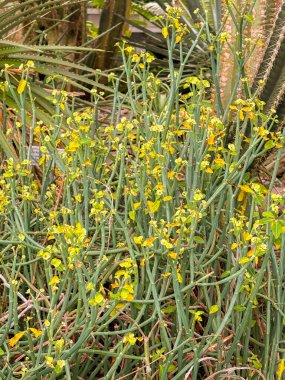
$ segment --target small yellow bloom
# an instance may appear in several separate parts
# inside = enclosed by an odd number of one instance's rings
[[[170,251],[168,254],[169,257],[174,260],[177,258],[177,253],[173,251]]]
[[[19,82],[17,90],[18,94],[22,94],[24,92],[27,82],[27,81],[23,79],[22,78]]]
[[[240,185],[240,187],[239,185],[240,189],[246,193],[254,193],[254,191],[247,185]]]
[[[276,373],[278,377],[278,380],[281,380],[282,378],[283,373],[285,370],[285,359],[281,359],[280,363],[279,363],[277,372]]]
[[[52,364],[53,362],[53,358],[50,356],[45,356],[46,363],[48,367],[54,368],[54,365]]]
[[[90,282],[89,282],[86,287],[86,291],[88,292],[94,289],[94,284]]]
[[[219,306],[217,305],[213,305],[210,307],[209,314],[213,314],[217,312],[219,310]]]
[[[165,27],[163,28],[162,29],[162,34],[164,38],[167,38],[169,33],[168,34],[168,29],[169,28]]]
[[[168,249],[169,249],[173,248],[173,244],[172,244],[168,241],[166,239],[162,239],[161,242],[162,246],[163,245]]]
[[[10,347],[14,347],[22,337],[25,333],[25,331],[21,331],[23,332],[20,332],[16,334],[15,335],[14,337],[9,340],[9,345]]]
[[[138,245],[142,244],[143,238],[143,236],[134,236],[134,240],[135,244],[139,244]]]
[[[53,276],[51,280],[49,281],[49,285],[52,286],[57,285],[59,282],[59,277],[57,276]]]
[[[138,54],[134,54],[132,57],[132,62],[139,62],[140,60],[140,58]]]
[[[202,321],[202,316],[204,313],[204,311],[196,311],[194,314],[194,321]]]
[[[135,345],[135,344],[137,340],[137,339],[133,333],[129,333],[128,335],[124,336],[123,341],[123,343],[129,343],[131,345]]]
[[[170,276],[171,276],[171,272],[167,272],[163,274],[161,274],[161,277],[166,278]]]
[[[177,43],[181,42],[183,34],[180,34],[176,36],[175,41]]]
[[[208,142],[208,145],[213,145],[215,142],[215,135],[210,135],[207,142]]]
[[[156,239],[156,237],[151,237],[147,238],[143,243],[142,246],[145,247],[149,247],[149,248],[153,247],[153,244]]]
[[[38,330],[34,328],[30,328],[29,330],[33,333],[36,338],[42,335],[44,333],[40,330]]]
[[[151,213],[156,213],[158,210],[160,206],[160,201],[158,200],[154,202],[150,201],[148,201],[147,204]]]
[[[100,305],[104,302],[104,298],[102,294],[100,292],[96,292],[95,297],[93,299],[89,300],[89,304],[92,306],[95,306]]]

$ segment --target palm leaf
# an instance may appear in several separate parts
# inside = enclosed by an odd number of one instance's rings
[[[49,11],[75,4],[81,4],[82,0],[70,0],[66,1],[58,0],[27,0],[23,2],[17,2],[10,0],[0,1],[0,5],[2,12],[0,15],[0,69],[5,67],[5,65],[10,65],[13,69],[17,69],[28,61],[33,61],[35,72],[48,76],[52,76],[57,75],[65,77],[75,90],[77,88],[87,93],[95,86],[106,89],[106,87],[97,83],[95,79],[96,73],[93,69],[69,60],[68,56],[73,53],[80,54],[86,54],[90,52],[90,48],[86,47],[50,46],[41,46],[18,43],[7,39],[7,36],[12,36],[16,31],[29,25],[33,25],[38,20],[49,15]],[[31,85],[36,104],[36,116],[48,124],[54,111],[48,99],[47,86],[35,78]],[[7,157],[13,157],[15,160],[15,153],[4,133],[1,131],[0,147]],[[12,94],[8,91],[5,95],[5,104],[12,108],[17,108],[17,104],[14,100]],[[18,74],[15,70],[10,77],[10,81],[15,90],[21,77],[21,69]],[[27,99],[26,108],[28,112],[32,110],[32,106]],[[4,82],[6,78],[0,78],[0,84]],[[3,103],[1,96],[3,97],[3,92],[0,96],[0,103]],[[59,21],[54,22],[56,25]]]

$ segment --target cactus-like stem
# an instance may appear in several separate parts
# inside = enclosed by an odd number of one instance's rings
[[[277,12],[271,32],[270,38],[268,40],[260,66],[253,85],[253,90],[257,90],[260,98],[266,102],[265,110],[269,111],[272,107],[281,110],[283,109],[282,104],[285,91],[285,68],[284,64],[285,60],[285,4],[284,2]],[[258,90],[259,81],[262,80],[264,84]],[[279,115],[281,119],[284,118],[284,112]]]

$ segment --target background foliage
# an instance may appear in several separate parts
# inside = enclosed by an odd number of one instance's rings
[[[119,70],[102,73],[53,55],[66,50],[61,46],[30,46],[4,41],[1,91],[3,134],[8,145],[3,142],[0,181],[1,256],[0,377],[4,379],[167,379],[212,379],[217,378],[282,379],[285,368],[283,328],[285,315],[284,296],[284,195],[279,170],[284,150],[284,134],[281,115],[259,98],[270,76],[256,86],[247,65],[259,45],[259,38],[241,34],[233,41],[225,23],[215,30],[214,19],[200,7],[194,31],[184,10],[169,6],[156,22],[161,26],[161,40],[168,50],[167,67],[150,52],[136,50],[126,40],[117,45],[123,65]],[[241,31],[253,24],[253,2],[240,7],[233,2],[222,11],[232,28]],[[227,48],[235,69],[230,98],[223,97],[221,79],[221,60]],[[196,75],[189,75],[188,64],[202,43],[209,58],[209,77],[201,66]],[[252,168],[272,150],[276,158],[270,171]],[[77,102],[69,84],[90,93],[91,101]],[[42,83],[39,73],[48,77]]]

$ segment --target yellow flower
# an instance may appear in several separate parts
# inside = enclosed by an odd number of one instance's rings
[[[86,291],[88,292],[94,289],[94,284],[90,282],[89,282],[86,287]]]
[[[277,372],[276,373],[278,376],[278,380],[281,380],[282,378],[283,373],[285,370],[285,359],[281,359],[280,363],[279,363]]]
[[[125,268],[131,268],[133,266],[133,262],[132,259],[128,258],[130,259],[127,259],[119,264],[120,267]]]
[[[194,200],[198,201],[203,199],[205,196],[199,189],[196,189],[193,197],[194,199]]]
[[[34,328],[30,328],[29,330],[33,333],[36,338],[42,335],[44,333],[40,330],[38,330]]]
[[[61,264],[62,263],[60,259],[55,258],[51,260],[51,264],[56,268],[58,268]]]
[[[247,185],[241,185],[239,186],[242,191],[246,193],[254,193],[254,191]]]
[[[237,202],[242,202],[244,200],[245,192],[244,191],[240,191],[237,199],[239,201]]]
[[[23,332],[20,332],[16,334],[15,335],[14,337],[9,340],[9,343],[10,347],[14,347],[22,337],[25,333],[25,331],[21,331]]]
[[[134,221],[135,221],[136,214],[134,210],[133,210],[129,212],[129,218]]]
[[[210,135],[207,142],[208,142],[208,145],[213,145],[215,142],[215,135]]]
[[[173,246],[170,242],[165,239],[162,239],[161,242],[162,246],[163,245],[168,249],[174,248],[173,247]]]
[[[135,244],[139,244],[138,245],[142,244],[143,238],[143,236],[134,236],[134,240]]]
[[[160,205],[160,201],[158,200],[154,202],[150,201],[148,201],[147,204],[151,213],[156,213],[158,210]]]
[[[215,163],[217,168],[221,168],[225,166],[226,164],[224,160],[222,159],[224,158],[221,158],[220,154],[218,154],[216,159],[214,160],[214,164]]]
[[[57,365],[59,368],[63,368],[65,365],[65,360],[57,360]]]
[[[58,284],[59,282],[60,281],[58,276],[53,276],[51,280],[49,281],[49,285],[53,286],[54,285]]]
[[[89,300],[89,304],[92,306],[95,306],[100,305],[104,302],[104,298],[102,294],[100,292],[96,292],[95,295],[95,297],[93,299]]]
[[[171,272],[167,272],[163,274],[161,274],[161,277],[166,278],[170,276],[171,274]]]
[[[46,363],[48,367],[54,368],[54,365],[52,364],[53,360],[54,359],[50,356],[45,356]]]
[[[163,125],[155,124],[156,125],[152,125],[150,128],[150,131],[157,132],[163,132],[164,128]]]
[[[65,149],[67,153],[68,152],[76,152],[80,146],[80,145],[79,141],[75,140],[71,141],[70,142]]]
[[[28,60],[26,64],[28,68],[34,68],[35,66],[34,62],[30,60],[29,61]]]
[[[178,43],[181,41],[183,34],[178,34],[180,35],[176,35],[175,42]]]
[[[174,260],[177,258],[177,253],[173,251],[170,251],[168,254],[169,257]]]
[[[204,311],[197,311],[195,312],[194,313],[194,321],[202,321],[202,316],[204,313]]]
[[[123,341],[123,343],[129,343],[131,345],[135,345],[135,344],[137,340],[137,339],[133,333],[129,333],[128,335],[124,336]]]
[[[145,247],[149,247],[149,248],[153,247],[153,244],[156,239],[156,237],[151,237],[147,238],[143,243],[142,246]]]
[[[17,90],[18,94],[22,94],[24,92],[27,82],[27,81],[23,79],[22,78],[19,82]]]
[[[79,194],[75,196],[75,198],[80,204],[82,202],[82,198],[81,194]]]
[[[210,307],[209,314],[213,314],[217,312],[218,312],[219,308],[219,306],[217,305],[213,305]]]
[[[139,62],[140,60],[140,58],[138,54],[133,54],[132,58],[132,62]]]
[[[131,53],[135,50],[134,49],[132,46],[127,46],[125,49],[126,52]]]
[[[136,210],[140,207],[141,203],[142,202],[136,202],[138,203],[134,203],[134,210]]]
[[[181,273],[177,271],[177,279],[180,284],[182,283],[182,277]]]
[[[167,38],[168,34],[168,29],[169,28],[165,27],[161,29],[163,30],[161,31],[164,38]]]

